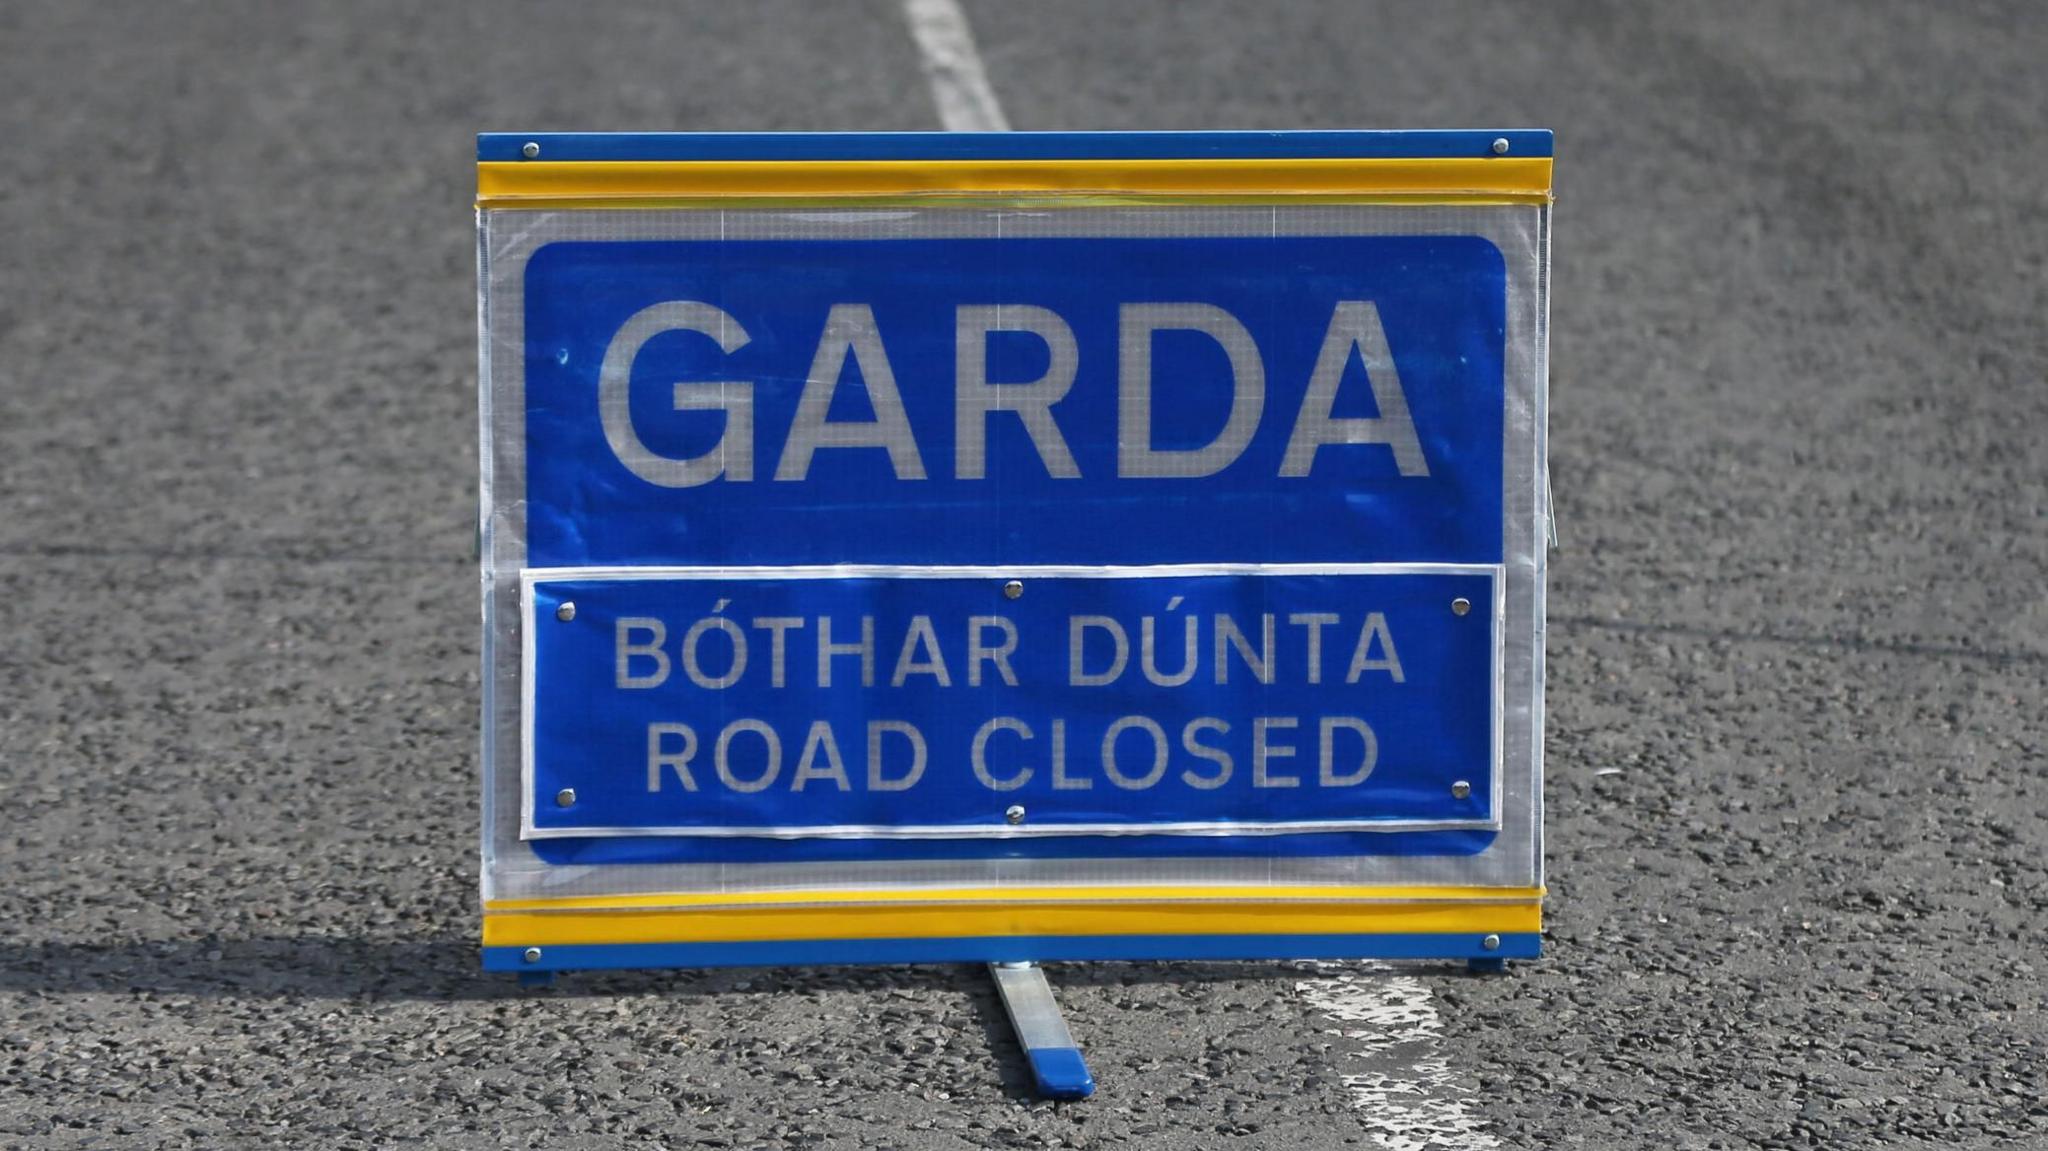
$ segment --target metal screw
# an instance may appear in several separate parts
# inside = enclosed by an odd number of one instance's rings
[[[1482,948],[1489,951],[1498,950],[1500,946],[1501,942],[1499,935],[1495,934],[1489,934],[1483,938],[1481,942]]]
[[[1491,147],[1493,152],[1498,155],[1506,155],[1510,150],[1510,142],[1505,138],[1496,138],[1492,143]]]
[[[530,947],[524,951],[523,958],[526,963],[537,963],[542,957],[542,950],[537,947]]]
[[[576,607],[573,602],[565,601],[558,606],[555,613],[558,620],[565,622],[573,621],[576,614]]]
[[[1006,810],[1004,814],[1006,821],[1013,826],[1023,823],[1026,817],[1026,809],[1020,805],[1011,805]]]
[[[1451,786],[1451,793],[1455,799],[1463,799],[1468,798],[1472,790],[1469,781],[1457,780]]]
[[[530,141],[523,144],[521,154],[527,159],[533,159],[538,157],[540,153],[540,144]],[[1502,151],[1506,149],[1497,143],[1496,149]]]
[[[1011,580],[1004,583],[1003,592],[1006,598],[1013,600],[1019,599],[1023,593],[1023,584],[1017,580]]]
[[[1456,616],[1465,616],[1472,608],[1469,600],[1460,596],[1452,601],[1451,609]]]
[[[567,808],[575,803],[578,793],[572,788],[563,788],[555,795],[555,802],[560,807]]]

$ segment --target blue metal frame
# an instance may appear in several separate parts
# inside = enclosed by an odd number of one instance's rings
[[[537,143],[542,161],[755,161],[1181,159],[1381,158],[1388,159],[1481,158],[1494,155],[1494,141],[1506,138],[1513,158],[1552,157],[1552,133],[1547,129],[1388,131],[1011,132],[689,133],[481,133],[476,140],[478,162],[521,162],[525,145]]]
[[[523,947],[483,947],[483,966],[486,971],[523,972],[680,967],[788,966],[973,962],[1050,962],[1144,960],[1445,959],[1494,960],[1539,958],[1540,933],[1499,933],[1497,948],[1487,948],[1481,934],[1313,934],[1257,935],[1004,936],[982,938],[833,940],[558,945],[541,947],[539,957],[529,963]]]

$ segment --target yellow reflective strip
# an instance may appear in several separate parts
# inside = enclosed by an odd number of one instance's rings
[[[485,901],[486,913],[521,911],[647,910],[747,906],[815,907],[825,905],[947,903],[1043,903],[1054,904],[1186,901],[1282,902],[1449,902],[1526,903],[1542,900],[1543,887],[1506,888],[1461,886],[1241,886],[1120,886],[980,888],[910,888],[879,890],[832,890],[723,893],[673,893]]]
[[[630,201],[636,206],[685,199],[1022,194],[1119,194],[1181,196],[1285,196],[1308,195],[1483,198],[1541,202],[1550,196],[1552,163],[1549,158],[1322,159],[918,161],[479,162],[477,204],[488,207],[533,207]]]
[[[905,196],[703,197],[512,198],[478,202],[477,207],[494,212],[596,210],[817,210],[839,208],[873,209],[951,209],[996,208],[1018,210],[1055,210],[1082,207],[1176,206],[1259,206],[1312,204],[1430,206],[1536,206],[1550,202],[1547,195],[1425,193],[1412,195],[1391,193],[1336,195],[1301,194],[1153,195],[1094,193],[997,195],[976,193]]]
[[[1353,934],[1534,932],[1541,930],[1541,906],[1443,903],[1235,903],[1184,902],[1143,904],[886,906],[661,911],[501,912],[484,916],[483,945],[495,947],[684,942],[726,942],[1014,936]]]

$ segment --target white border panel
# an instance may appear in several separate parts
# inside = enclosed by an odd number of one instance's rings
[[[478,217],[483,663],[482,894],[486,900],[679,892],[788,892],[880,887],[1231,884],[1307,886],[1440,885],[1523,888],[1543,883],[1542,762],[1547,387],[1550,208],[1536,205],[1234,205],[1192,204],[1016,209],[985,207],[480,212]],[[1030,859],[983,858],[661,863],[593,866],[550,864],[519,836],[522,772],[515,771],[523,723],[521,574],[525,566],[524,282],[527,260],[555,241],[1054,236],[1476,235],[1500,249],[1508,272],[1504,375],[1503,560],[1502,770],[1497,772],[1496,814],[1503,820],[1495,842],[1479,854],[1315,856],[1259,854]]]

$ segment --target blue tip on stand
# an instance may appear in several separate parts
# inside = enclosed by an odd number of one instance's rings
[[[1091,1097],[1096,1086],[1079,1049],[1073,1047],[1032,1050],[1027,1052],[1037,1092],[1041,1097],[1057,1100],[1076,1100]]]

